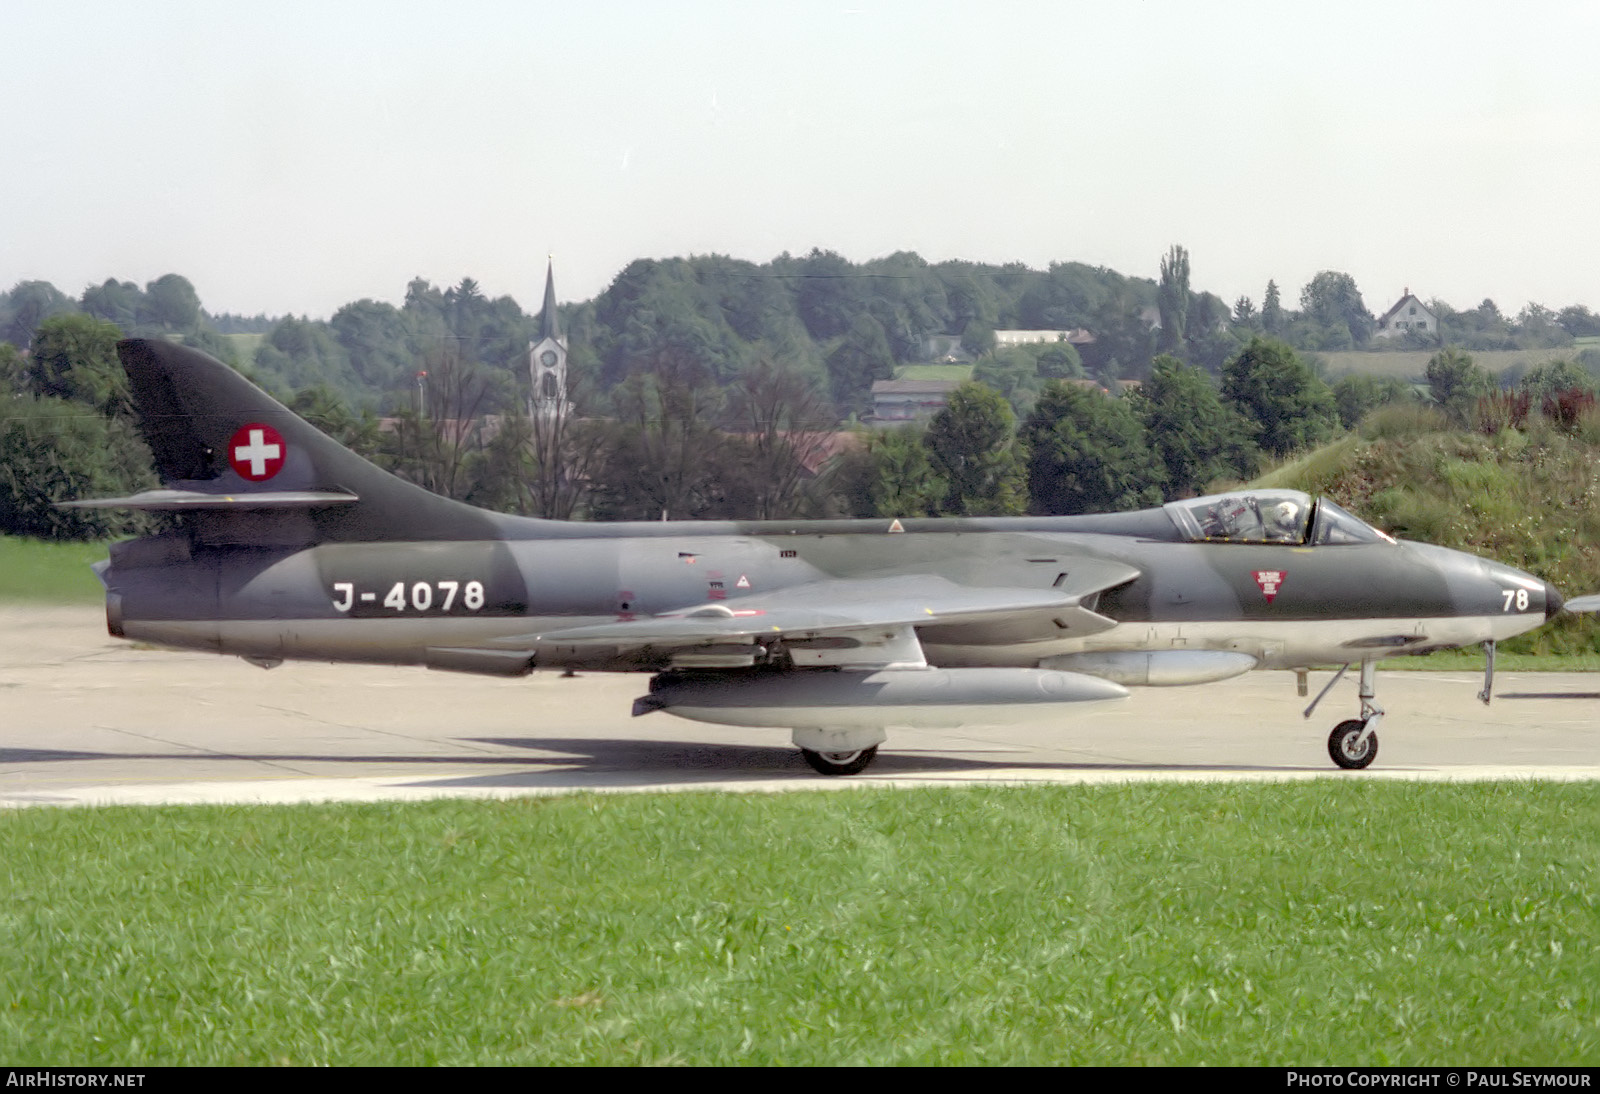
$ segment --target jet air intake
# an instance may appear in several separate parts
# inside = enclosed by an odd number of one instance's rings
[[[653,680],[651,693],[633,703],[635,717],[659,710],[690,720],[727,725],[784,728],[878,728],[886,725],[928,728],[1005,724],[1045,717],[1058,705],[1126,698],[1128,691],[1117,683],[1078,673],[1034,669],[974,668],[966,669],[892,669],[867,673],[818,670],[733,677],[668,673]]]

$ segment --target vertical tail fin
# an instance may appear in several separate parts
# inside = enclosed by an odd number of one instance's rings
[[[224,364],[195,349],[157,340],[130,339],[118,343],[119,357],[128,376],[141,432],[149,445],[167,492],[146,496],[137,507],[189,512],[202,539],[214,542],[347,542],[497,538],[505,518],[434,494],[389,474],[325,435]]]

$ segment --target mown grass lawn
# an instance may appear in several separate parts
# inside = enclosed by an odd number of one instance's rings
[[[104,590],[90,568],[92,563],[107,558],[109,549],[105,543],[53,543],[21,537],[0,535],[0,601],[69,604],[95,604],[103,598]]]
[[[489,803],[16,811],[0,817],[0,1055],[12,1065],[645,1063],[1600,1064],[1600,788],[1590,784],[1404,784],[1333,778],[1302,784],[800,792],[772,795],[583,795]]]

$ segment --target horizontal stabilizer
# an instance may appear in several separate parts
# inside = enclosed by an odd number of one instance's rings
[[[185,490],[159,489],[119,498],[89,499],[57,503],[59,508],[104,509],[159,511],[295,509],[349,504],[360,500],[356,494],[343,491],[267,491],[233,494],[219,494]]]

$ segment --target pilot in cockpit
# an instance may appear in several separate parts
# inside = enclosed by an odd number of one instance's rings
[[[1303,521],[1301,507],[1294,500],[1285,499],[1268,503],[1260,507],[1264,537],[1268,542],[1297,543],[1301,541]]]

